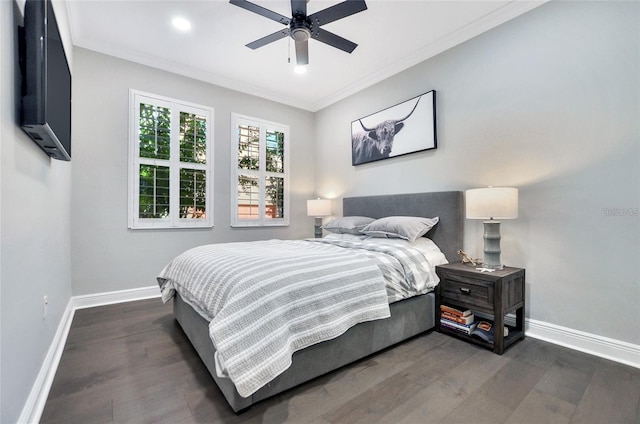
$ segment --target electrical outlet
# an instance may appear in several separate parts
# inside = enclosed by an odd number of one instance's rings
[[[47,313],[48,301],[48,297],[46,294],[43,299],[43,319],[46,319]]]

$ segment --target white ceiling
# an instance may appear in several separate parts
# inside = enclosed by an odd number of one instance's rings
[[[303,75],[294,74],[295,56],[292,43],[285,38],[255,50],[247,49],[246,44],[283,28],[280,24],[231,4],[225,0],[143,0],[139,1],[99,0],[68,0],[67,5],[73,45],[152,66],[311,111],[316,111],[528,11],[547,1],[495,1],[367,0],[368,10],[326,25],[322,27],[358,44],[354,52],[349,54],[314,40],[309,40],[309,71]],[[279,0],[254,0],[253,2],[286,16],[290,16],[290,2]],[[340,2],[327,0],[311,0],[308,4],[308,15]],[[191,21],[192,29],[182,33],[171,25],[171,21],[177,15]]]

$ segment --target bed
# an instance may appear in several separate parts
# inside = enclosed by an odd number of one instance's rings
[[[216,350],[210,338],[210,323],[177,293],[172,298],[175,317],[233,410],[237,413],[241,413],[255,403],[417,335],[434,328],[435,302],[433,291],[392,303],[388,305],[389,317],[363,322],[351,327],[339,336],[296,351],[290,359],[291,365],[282,373],[248,396],[242,396],[230,378],[219,376],[220,366],[216,358]],[[449,261],[455,260],[458,249],[462,246],[463,210],[463,197],[461,191],[354,197],[343,198],[343,216],[365,216],[376,218],[391,216],[439,217],[439,222],[425,236],[434,241]]]

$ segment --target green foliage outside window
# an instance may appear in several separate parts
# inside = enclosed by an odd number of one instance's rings
[[[284,178],[276,177],[267,177],[265,190],[266,192],[266,214],[268,218],[284,218]]]
[[[242,125],[238,127],[238,169],[255,170],[259,170],[259,128],[252,126],[244,126]]]
[[[202,170],[187,169],[183,168],[180,171],[180,218],[202,218],[206,217],[206,172]]]
[[[139,214],[139,218],[165,218],[169,216],[169,167],[148,165],[140,165]]]
[[[140,108],[139,141],[140,157],[156,159],[170,159],[170,110],[167,108],[141,103]]]
[[[267,131],[266,136],[266,167],[268,172],[284,173],[284,133],[276,131]]]
[[[181,111],[180,116],[180,162],[206,164],[206,121],[205,117]]]

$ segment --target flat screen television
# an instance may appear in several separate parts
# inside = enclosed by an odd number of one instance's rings
[[[20,61],[22,75],[21,100],[21,128],[50,156],[58,160],[71,161],[71,74],[53,8],[50,0],[26,0],[24,15],[24,26],[21,30]]]

